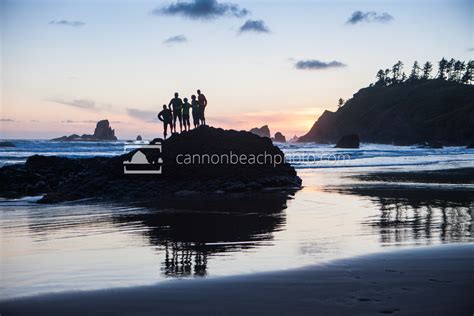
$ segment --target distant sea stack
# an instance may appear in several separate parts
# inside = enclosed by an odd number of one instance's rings
[[[407,145],[426,143],[440,143],[444,145],[461,145],[465,146],[474,140],[474,86],[440,79],[407,81],[387,86],[373,86],[361,89],[336,112],[326,111],[321,115],[307,134],[299,138],[298,142],[336,143],[343,135],[358,134],[361,142],[384,143],[388,144]]]
[[[251,129],[249,132],[250,132],[261,137],[266,137],[270,138],[270,130],[268,126],[269,125],[265,125],[259,128],[256,127]]]
[[[76,134],[73,134],[69,136],[64,136],[57,138],[51,140],[56,141],[113,141],[117,140],[114,129],[112,129],[108,120],[102,120],[98,122],[94,131],[93,135],[88,134],[84,134],[80,136]]]
[[[288,141],[291,142],[297,142],[299,138],[297,135],[295,135]]]
[[[273,140],[277,142],[282,142],[282,143],[286,142],[286,138],[281,132],[277,132],[274,137]]]

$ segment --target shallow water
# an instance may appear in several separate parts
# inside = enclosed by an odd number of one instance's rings
[[[406,189],[380,193],[376,190],[350,190],[355,187],[367,185],[348,176],[378,170],[439,169],[469,166],[474,166],[474,152],[461,148],[433,150],[377,145],[367,145],[361,150],[337,150],[324,146],[286,144],[281,147],[289,155],[300,155],[303,151],[318,157],[325,153],[352,155],[349,161],[314,160],[294,163],[305,187],[297,192],[271,192],[248,197],[228,196],[211,201],[164,201],[158,205],[154,204],[126,205],[98,204],[86,201],[53,205],[37,205],[34,198],[0,202],[1,252],[1,290],[3,299],[49,292],[92,289],[150,284],[186,277],[211,277],[287,269],[326,262],[334,259],[404,247],[423,245],[472,241],[473,185],[431,184],[403,184],[375,183],[376,189],[394,185]],[[102,155],[111,155],[121,151],[120,143],[103,146]],[[78,152],[63,149],[65,156],[86,156],[91,151]]]

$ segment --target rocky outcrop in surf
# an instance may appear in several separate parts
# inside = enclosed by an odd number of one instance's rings
[[[37,195],[44,195],[41,202],[50,203],[88,198],[98,198],[116,201],[144,199],[152,199],[175,194],[187,195],[220,194],[227,192],[245,192],[273,188],[289,187],[296,188],[300,187],[301,181],[294,168],[285,162],[283,153],[278,147],[274,146],[269,138],[262,138],[248,132],[217,129],[205,125],[191,131],[175,134],[166,140],[156,139],[149,145],[143,146],[123,155],[109,158],[100,157],[77,159],[49,156],[30,156],[24,165],[6,166],[0,169],[0,196],[10,198]]]

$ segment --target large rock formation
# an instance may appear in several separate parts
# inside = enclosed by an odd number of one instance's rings
[[[53,141],[112,141],[117,140],[113,129],[112,129],[108,120],[100,120],[97,124],[93,135],[88,134],[84,134],[80,136],[76,134],[73,134],[69,136],[64,136],[57,138],[53,139]]]
[[[261,137],[266,137],[270,138],[270,130],[268,126],[269,125],[265,125],[259,128],[256,127],[251,129],[250,132]]]
[[[7,166],[0,169],[0,197],[15,197],[45,194],[42,202],[55,202],[88,198],[103,198],[113,200],[151,199],[172,194],[205,194],[215,192],[253,191],[265,188],[286,187],[300,187],[301,181],[293,167],[284,162],[284,155],[278,147],[274,146],[269,138],[262,138],[245,131],[238,132],[202,126],[196,129],[171,136],[168,140],[155,139],[151,144],[157,146],[161,143],[162,150],[145,146],[126,154],[110,158],[99,157],[79,159],[72,159],[50,156],[31,156],[24,165]],[[137,174],[132,172],[145,170],[155,174]],[[133,174],[124,174],[124,170],[131,171]],[[157,169],[162,170],[161,174],[156,174]]]
[[[301,137],[298,141],[303,142],[335,143],[342,135],[358,134],[362,142],[384,143],[406,145],[428,142],[440,142],[446,145],[465,145],[472,142],[474,138],[474,86],[441,80],[419,80],[384,87],[376,86],[361,89],[342,107],[335,112],[325,111],[319,118],[307,134]]]

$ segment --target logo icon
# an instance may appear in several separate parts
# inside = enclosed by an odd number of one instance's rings
[[[144,145],[124,144],[124,151],[127,152],[137,149],[133,156],[128,160],[123,161],[124,170],[124,174],[162,174],[162,169],[163,159],[160,157],[162,152],[162,143],[158,143],[153,145]]]

